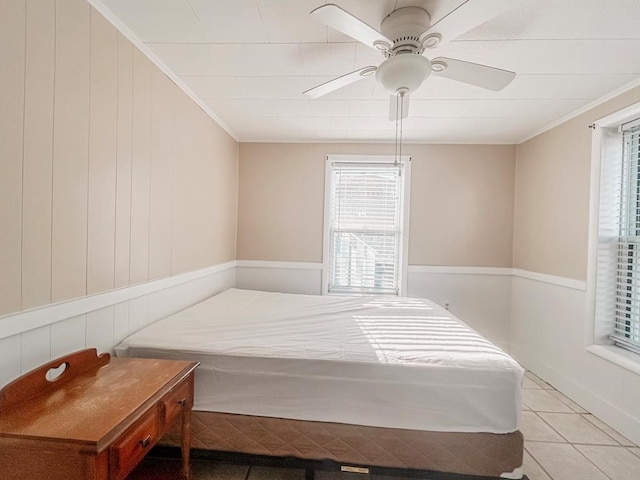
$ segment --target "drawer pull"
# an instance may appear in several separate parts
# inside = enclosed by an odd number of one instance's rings
[[[151,435],[147,435],[144,439],[138,441],[138,445],[142,448],[144,449],[148,447],[151,442]]]
[[[186,403],[187,403],[187,399],[186,398],[184,399],[178,400],[177,402],[181,407],[185,407]]]

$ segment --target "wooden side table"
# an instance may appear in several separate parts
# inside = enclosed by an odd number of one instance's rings
[[[178,418],[182,418],[181,444],[182,448],[182,476],[189,480],[190,417],[193,404],[194,372],[198,362],[127,358],[110,358],[109,354],[97,355],[96,349],[88,349],[57,359],[22,376],[0,390],[0,478],[16,480],[123,480]]]

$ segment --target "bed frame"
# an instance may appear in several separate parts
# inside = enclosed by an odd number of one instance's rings
[[[521,473],[523,454],[523,437],[520,431],[507,434],[438,432],[386,428],[198,411],[194,411],[192,418],[192,438],[193,458],[212,459],[229,463],[256,465],[282,466],[305,469],[307,480],[312,480],[314,470],[341,470],[351,472],[429,478],[466,480],[494,478],[527,479]],[[176,447],[181,444],[177,427],[161,440],[162,445]]]

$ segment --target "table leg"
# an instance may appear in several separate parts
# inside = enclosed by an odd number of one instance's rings
[[[190,480],[190,466],[189,462],[191,441],[191,410],[190,405],[186,405],[182,412],[181,446],[182,460],[182,476],[184,480]]]

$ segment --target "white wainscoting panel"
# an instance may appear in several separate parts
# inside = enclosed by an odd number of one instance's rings
[[[114,316],[115,310],[114,305],[87,313],[86,318],[86,338],[85,342],[87,346],[94,346],[99,352],[110,351],[114,345]]]
[[[428,267],[418,266],[410,266],[408,272],[408,296],[429,298],[444,307],[448,304],[449,311],[504,350],[508,351],[510,303],[511,289],[511,269],[507,268]]]
[[[235,285],[236,281],[235,262],[226,264],[96,295],[6,316],[0,318],[0,388],[16,377],[54,358],[85,348],[97,348],[99,352],[113,352],[113,348],[127,336],[149,324],[198,302]]]
[[[580,405],[639,445],[640,442],[640,375],[588,351],[590,334],[589,330],[593,328],[593,321],[587,317],[587,292],[570,283],[558,284],[517,275],[513,277],[510,334],[510,352],[523,366],[539,376]]]
[[[128,336],[129,332],[129,302],[122,302],[114,305],[114,345],[118,344]]]
[[[51,357],[51,326],[47,325],[24,333],[21,337],[21,369],[23,372],[31,370],[48,361]]]
[[[149,299],[147,295],[129,300],[129,323],[128,325],[129,333],[133,333],[145,327],[149,322]]]
[[[67,353],[83,349],[86,345],[87,315],[83,314],[57,322],[51,325],[51,358],[57,358]]]
[[[0,339],[0,386],[2,386],[12,379],[18,377],[21,373],[22,347],[22,340],[21,335],[12,336]]]
[[[291,293],[321,295],[322,291],[322,263],[300,262],[249,261],[239,260],[236,267],[236,286],[242,289],[259,290]]]

